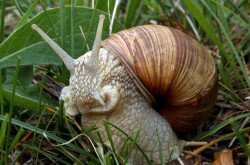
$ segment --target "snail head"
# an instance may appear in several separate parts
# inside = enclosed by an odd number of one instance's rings
[[[70,81],[71,96],[73,100],[77,100],[82,99],[81,104],[88,102],[88,105],[77,105],[82,107],[84,106],[88,109],[92,109],[91,112],[100,111],[100,109],[105,110],[109,110],[110,105],[106,105],[113,101],[117,102],[118,97],[114,97],[113,95],[117,95],[117,89],[110,86],[100,87],[99,70],[100,70],[99,63],[99,54],[100,52],[102,31],[105,17],[104,15],[100,15],[99,20],[96,36],[93,47],[92,51],[88,52],[84,55],[78,58],[79,59],[74,59],[69,55],[35,24],[32,25],[31,28],[37,31],[40,35],[50,46],[58,55],[60,57],[71,74]],[[113,100],[109,100],[109,102],[105,102],[104,98],[109,97],[107,96],[112,96]],[[83,109],[85,108],[80,108]]]

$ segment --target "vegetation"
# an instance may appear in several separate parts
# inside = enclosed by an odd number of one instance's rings
[[[250,42],[250,23],[249,18],[250,5],[248,0],[207,0],[185,0],[181,1],[151,0],[106,0],[87,1],[67,0],[36,0],[10,1],[2,0],[0,14],[0,100],[0,164],[28,163],[35,164],[45,163],[66,164],[111,164],[126,163],[130,150],[134,146],[127,146],[127,155],[122,159],[113,146],[109,147],[103,145],[101,137],[98,146],[87,136],[94,128],[81,128],[78,123],[80,119],[67,117],[58,102],[59,90],[63,87],[62,83],[68,84],[69,73],[55,54],[30,27],[33,23],[38,24],[46,33],[57,41],[72,57],[77,58],[89,50],[92,46],[100,13],[106,14],[107,18],[105,22],[103,39],[107,38],[109,34],[128,28],[143,24],[154,23],[170,26],[179,29],[197,40],[212,51],[217,64],[219,75],[219,94],[214,111],[203,125],[187,135],[180,137],[190,140],[211,142],[193,153],[198,155],[191,162],[212,162],[223,158],[222,150],[226,151],[229,156],[222,161],[233,160],[235,164],[248,164],[250,160],[250,137],[249,133],[250,125]],[[110,127],[120,128],[104,120],[105,127],[108,135]],[[136,139],[139,133],[133,137],[127,136],[137,148]],[[186,148],[185,153],[187,157],[194,148]],[[85,33],[81,33],[80,26]],[[54,80],[48,78],[52,76]]]

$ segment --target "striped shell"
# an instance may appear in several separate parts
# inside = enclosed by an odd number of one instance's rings
[[[144,25],[125,30],[110,36],[110,37],[102,42],[102,46],[112,53],[120,58],[122,62],[126,65],[142,93],[153,102],[155,107],[168,121],[176,132],[179,133],[188,131],[196,126],[206,119],[211,111],[216,99],[217,91],[217,73],[214,61],[212,57],[206,49],[195,40],[183,33],[173,28],[157,25]]]

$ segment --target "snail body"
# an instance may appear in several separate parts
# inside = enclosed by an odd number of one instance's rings
[[[139,131],[139,135],[135,142],[139,145],[154,164],[159,162],[161,156],[159,142],[162,143],[164,161],[167,161],[171,154],[171,160],[177,158],[180,154],[184,145],[183,141],[178,139],[167,121],[152,108],[133,81],[126,68],[117,58],[106,50],[101,48],[99,55],[99,60],[100,66],[98,70],[99,74],[97,82],[96,80],[96,76],[91,75],[86,75],[86,73],[76,71],[74,75],[71,75],[69,88],[71,92],[70,97],[65,98],[63,94],[61,99],[66,101],[66,113],[72,116],[79,114],[81,114],[81,122],[83,127],[87,128],[95,125],[97,128],[105,144],[110,145],[105,128],[103,124],[104,119],[109,121],[122,129],[132,137],[135,137],[137,131]],[[124,148],[124,142],[126,141],[127,137],[113,127],[109,127],[116,150],[123,154]],[[144,157],[138,149],[136,149],[131,153],[129,162],[132,164],[137,164],[146,163]],[[79,59],[79,65],[75,68],[77,70],[82,68],[80,63],[85,64],[91,55],[90,51]],[[93,93],[96,87],[98,87],[98,93],[105,103],[105,105],[101,105],[97,98]],[[70,99],[71,104],[69,107],[68,104]],[[91,88],[88,84],[93,84]],[[81,84],[76,82],[84,82]],[[133,143],[130,140],[129,143]]]
[[[203,119],[207,117],[192,117],[196,115],[206,115],[211,111],[212,105],[215,101],[217,76],[213,60],[204,47],[200,46],[197,42],[177,30],[157,25],[145,25],[122,31],[101,42],[101,35],[104,17],[100,15],[100,19],[94,44],[93,50],[80,57],[77,59],[73,59],[64,51],[60,47],[35,25],[32,26],[58,54],[62,59],[69,70],[71,74],[69,86],[64,88],[61,93],[61,99],[64,100],[64,106],[67,114],[73,116],[79,114],[81,115],[81,121],[83,126],[96,125],[105,143],[109,145],[109,141],[103,123],[104,118],[122,129],[133,138],[139,129],[139,134],[136,142],[154,164],[160,163],[161,157],[164,162],[177,158],[182,152],[184,142],[177,137],[172,128],[179,129],[177,126],[179,122],[180,128],[187,130],[191,129],[187,121],[192,121],[194,124],[198,118]],[[116,148],[121,154],[125,153],[123,145],[128,138],[115,128],[110,127],[110,131],[112,135],[112,140]],[[129,162],[132,164],[142,164],[145,160],[138,148],[134,147],[130,156]],[[188,115],[192,118],[174,123],[175,119],[186,117]],[[179,109],[185,112],[183,116],[178,113],[174,113]],[[175,117],[168,117],[173,110]],[[162,108],[159,114],[154,108]],[[197,114],[193,115],[189,115],[189,110]],[[209,65],[204,69],[204,65]],[[172,124],[170,127],[169,120]],[[166,120],[163,116],[167,116]]]

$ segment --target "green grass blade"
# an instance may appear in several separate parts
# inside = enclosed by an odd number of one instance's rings
[[[230,119],[226,120],[215,126],[207,131],[200,134],[193,139],[198,141],[209,137],[214,135],[217,132],[223,128],[231,123],[231,121],[236,121],[242,119],[243,119],[250,116],[250,111],[249,113],[241,114],[237,116],[233,117]]]
[[[32,14],[32,13],[35,9],[35,8],[40,0],[35,0],[32,4],[32,6],[31,4],[27,11],[24,15],[19,21],[17,25],[16,24],[15,29],[23,25],[29,18]]]
[[[11,122],[13,114],[14,107],[15,95],[17,82],[19,70],[20,64],[20,60],[22,59],[18,58],[17,60],[15,72],[14,77],[13,87],[12,92],[12,96],[10,102],[10,109],[8,115],[8,124],[6,138],[6,147],[5,160],[6,165],[8,161],[8,157],[10,150],[10,146],[11,126]]]
[[[96,7],[95,7],[91,18],[89,28],[88,26],[88,31],[86,37],[86,43],[89,43],[89,36],[92,26],[95,16],[96,11]],[[85,44],[84,47],[84,52],[86,52],[87,46],[87,44]],[[98,5],[98,2],[100,1],[97,0],[96,5]]]
[[[250,29],[250,26],[249,21],[245,15],[245,14],[241,12],[237,6],[233,5],[234,4],[230,1],[228,1],[234,8],[239,15],[238,15],[231,10],[225,6],[214,0],[211,1],[222,9],[221,12],[225,11],[231,14],[227,17],[231,17],[233,15],[239,22],[239,24],[247,29]]]
[[[61,27],[61,31],[62,45],[61,45],[64,50],[66,47],[66,22],[65,7],[65,0],[60,0],[60,13]]]
[[[36,127],[24,122],[20,121],[16,119],[13,119],[11,120],[12,124],[16,125],[29,130],[38,133],[36,134],[40,134],[46,137],[47,138],[54,140],[58,143],[64,143],[67,141],[49,132],[42,129]],[[79,147],[72,144],[69,144],[65,145],[75,150],[80,153],[83,153],[89,155],[84,149],[79,148]],[[4,116],[0,115],[0,120],[4,120]]]
[[[245,35],[237,46],[238,51],[239,50],[243,50],[243,48],[245,45],[246,47],[249,41],[250,35],[250,29],[246,35]]]
[[[235,101],[236,102],[240,102],[238,101],[243,102],[243,100],[233,91],[235,90],[232,90],[226,87],[226,86],[219,82],[219,84],[220,88],[226,91],[227,92],[225,92],[221,90],[219,90],[219,94],[222,94],[223,96],[228,95],[229,98],[230,96],[230,99]]]
[[[221,23],[225,30],[225,31],[229,32],[227,31],[230,31],[230,28],[228,22],[227,21],[229,20],[226,19],[227,15],[223,10],[224,9],[222,9],[218,6],[214,6],[214,9],[218,17],[219,20],[220,18]]]
[[[12,144],[11,142],[9,149],[10,147],[10,151],[12,151],[19,140],[24,133],[24,129],[21,128],[15,136],[12,142]]]
[[[250,88],[250,80],[249,78],[245,67],[243,61],[242,61],[240,56],[232,42],[227,32],[226,31],[226,30],[223,25],[219,19],[216,15],[204,0],[201,1],[203,4],[207,9],[213,17],[217,22],[220,28],[224,34],[227,42],[229,46],[229,47],[233,53],[240,67],[240,69],[242,72],[244,76],[246,82],[249,88]]]
[[[62,131],[64,127],[65,121],[66,117],[65,119],[66,116],[64,112],[65,112],[63,107],[64,103],[63,101],[60,101],[60,106],[57,114],[58,116],[58,118],[57,127],[59,131]]]
[[[1,23],[0,28],[0,44],[2,42],[4,38],[4,33],[5,21],[4,17],[5,19],[5,14],[6,0],[2,0],[1,14],[1,18],[0,25]]]
[[[137,16],[141,13],[137,12],[141,5],[142,5],[143,1],[139,0],[129,0],[127,6],[126,5],[125,19],[124,24],[126,28],[134,26],[134,25],[136,21],[135,19],[139,17]]]
[[[242,135],[239,130],[240,130],[236,124],[234,120],[230,119],[229,121],[232,126],[233,129],[236,134],[237,138],[238,138],[241,145],[242,145],[243,149],[248,156],[250,157],[250,147],[248,145],[246,140]]]
[[[128,150],[127,155],[126,153],[126,158],[124,162],[126,163],[124,164],[127,164],[130,156],[132,152],[132,150],[133,150],[137,139],[139,135],[140,130],[137,130],[134,138],[133,139],[132,143],[129,149]]]
[[[76,157],[77,156],[67,150],[63,147],[60,147],[61,152],[70,159],[75,162],[77,163],[75,164],[82,164],[82,162]]]
[[[157,134],[157,138],[159,145],[159,149],[160,153],[159,158],[161,163],[159,164],[163,164],[163,148],[162,141],[160,139],[158,131]],[[167,160],[168,160],[168,159],[167,158]]]
[[[124,135],[131,141],[133,141],[133,138],[120,128],[115,125],[112,123],[108,121],[104,121],[107,123],[112,126],[119,131]],[[140,152],[141,152],[147,163],[147,164],[151,164],[150,160],[149,159],[141,147],[135,142],[135,145]]]
[[[42,80],[40,85],[39,94],[39,102],[38,100],[39,104],[39,112],[41,112],[42,108],[42,100],[43,90],[44,86],[45,74],[42,74]],[[42,112],[43,114],[43,111]]]
[[[60,12],[61,28],[61,43],[62,43],[61,47],[67,52],[66,47],[67,39],[66,22],[66,21],[65,0],[60,0]],[[68,84],[68,78],[69,72],[63,63],[62,74],[62,81],[66,84]]]
[[[31,131],[37,134],[43,135],[45,138],[53,140],[60,144],[64,143],[68,142],[67,141],[57,136],[52,133],[48,132],[47,130],[55,116],[57,115],[55,114],[54,114],[48,123],[48,124],[44,130],[39,128],[35,126],[33,126],[25,122],[20,121],[16,119],[12,119],[12,124],[19,126],[23,128]],[[66,146],[77,152],[81,154],[89,157],[94,161],[96,161],[96,157],[94,157],[91,153],[87,151],[83,148],[78,147],[78,146],[71,143],[64,145]],[[4,116],[0,115],[0,120],[4,120]]]
[[[30,149],[36,151],[36,152],[41,154],[48,158],[49,159],[53,162],[53,161],[59,163],[61,163],[67,165],[71,165],[71,164],[65,161],[56,155],[51,154],[40,149],[34,146],[26,146]]]
[[[71,3],[71,55],[74,59],[75,58],[74,53],[74,12],[76,0],[72,0]]]
[[[117,152],[116,154],[116,151],[112,138],[111,132],[110,131],[108,122],[105,120],[103,122],[105,129],[105,130],[107,134],[108,139],[110,143],[112,151],[116,164],[119,164]]]
[[[76,135],[78,136],[74,135],[76,137],[73,137],[73,134],[71,129],[69,129],[69,124],[67,120],[66,119],[63,121],[66,121],[66,125],[69,131],[70,131],[70,136],[71,134],[72,138],[70,141],[65,141],[67,142],[63,143],[56,142],[59,143],[60,149],[62,144],[65,145],[69,143],[71,143],[71,145],[76,146],[77,146],[77,144],[73,144],[70,142],[75,141],[75,139],[83,135],[84,134]],[[66,156],[72,160],[73,161],[79,161],[74,159],[77,159],[66,150],[63,149],[63,147],[60,151]],[[84,150],[84,152],[81,152],[77,151],[81,154],[86,156],[86,155],[90,157],[94,162],[96,159],[92,154]],[[45,129],[44,131],[48,131],[47,130],[50,126],[50,125],[52,122],[54,118],[57,114],[58,113],[55,113],[48,123],[48,124]],[[39,146],[39,148],[40,148],[42,141],[41,142]]]
[[[45,129],[43,130],[47,131],[49,126],[51,125],[51,123],[55,117],[56,115],[56,113],[54,113],[52,117],[50,119]],[[40,127],[39,126],[39,124],[40,122],[44,113],[44,109],[45,111],[44,107],[40,115],[39,116],[38,123],[37,121],[38,124],[36,124],[36,128]],[[35,139],[36,133],[35,131],[33,137],[31,144],[33,144],[30,146],[32,146],[36,147],[33,145],[36,138]],[[41,148],[44,137],[43,135],[40,139],[41,139],[41,140],[38,147],[40,149]],[[39,154],[38,151],[36,156],[38,158],[39,155],[38,154]]]
[[[192,1],[188,0],[184,0],[184,2],[187,8],[195,18],[199,24],[208,35],[218,46],[221,50],[225,50],[223,49],[223,45],[220,41],[219,38],[218,38],[213,30],[214,29],[213,27],[207,19],[203,13],[201,9],[197,4]]]
[[[221,52],[230,63],[230,66],[235,66],[234,60],[233,62],[231,59],[231,58],[225,51],[222,43],[213,30],[214,29],[209,20],[208,16],[205,17],[200,6],[192,1],[188,0],[184,0],[186,7],[194,17],[202,28],[213,41],[219,48]],[[233,89],[233,86],[229,78],[229,75],[224,68],[225,68],[224,62],[221,64],[223,64],[221,70],[220,70],[221,75],[225,75],[223,77],[223,79],[221,79],[222,83],[226,85],[228,88]]]
[[[2,84],[3,84],[2,74],[2,70],[0,67],[0,109],[1,115],[4,115],[4,111],[3,96],[3,88]]]
[[[41,7],[42,7],[47,19],[49,20],[47,21],[50,27],[52,27],[54,35],[55,34],[56,34],[56,38],[60,46],[61,45],[62,45],[60,40],[59,37],[59,36],[55,28],[55,26],[54,21],[56,20],[52,20],[50,16],[51,15],[50,11],[48,11],[45,4],[43,3],[46,1],[42,1],[42,3],[40,0]],[[56,16],[58,17],[61,16],[61,12],[60,15]]]
[[[3,119],[1,123],[0,134],[0,151],[2,151],[1,153],[0,164],[2,165],[4,160],[4,155],[3,157],[4,153],[3,151],[5,142],[6,137],[5,139],[7,127],[8,125],[7,126],[8,120],[8,115],[7,113],[4,117],[3,115]]]
[[[36,123],[35,127],[38,128],[40,124],[44,113],[44,108],[39,116],[38,121]],[[31,144],[30,146],[35,146],[35,143],[37,139],[36,136],[37,138],[37,134],[38,133],[34,132]],[[39,149],[41,146],[42,140],[41,141],[39,144]],[[37,152],[36,159],[38,159],[38,154]],[[44,138],[39,138],[41,139],[43,139]]]
[[[24,153],[24,152],[28,150],[28,146],[25,146],[25,144],[23,150],[18,153],[13,160],[12,159],[11,165],[17,165],[15,163]]]
[[[14,1],[15,5],[17,9],[18,10],[20,15],[21,15],[21,18],[23,16],[23,12],[20,4],[19,5],[19,1],[15,0]]]
[[[36,123],[36,126],[34,127],[38,128],[42,119],[44,113],[44,109],[45,108],[41,109],[42,105],[41,106],[42,100],[42,95],[44,84],[44,80],[45,76],[46,75],[42,74],[42,80],[39,91],[39,112],[41,112],[41,114],[40,114],[38,119]],[[34,145],[35,141],[36,137],[35,139],[36,135],[36,132],[34,132],[31,144],[32,144],[32,146]]]

